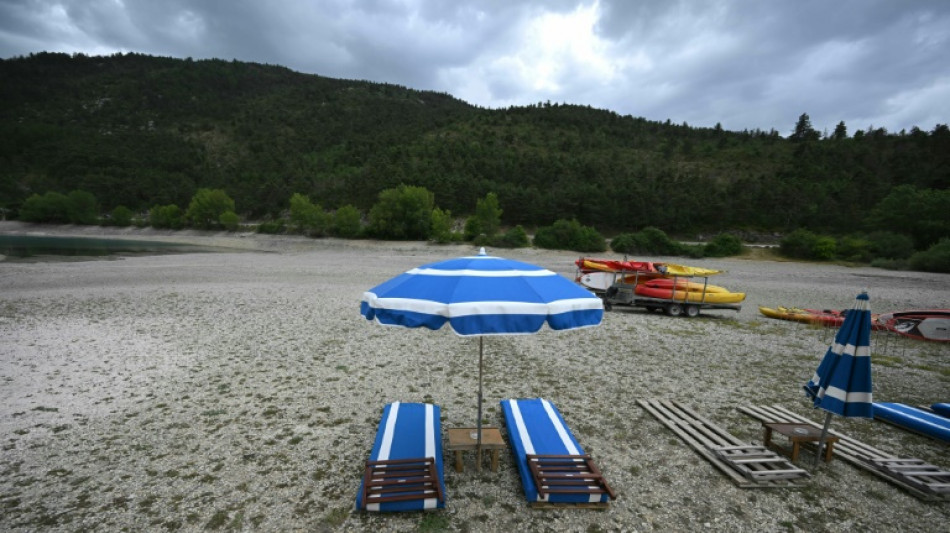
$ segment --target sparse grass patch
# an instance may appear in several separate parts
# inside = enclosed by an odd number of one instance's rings
[[[902,363],[901,358],[894,356],[876,355],[872,355],[872,363],[880,366],[894,368],[898,368],[902,366],[901,363]]]
[[[428,532],[441,531],[445,530],[449,527],[450,521],[449,517],[444,512],[434,512],[430,513],[426,513],[420,521],[418,530],[421,532]]]
[[[324,522],[332,528],[336,528],[342,525],[346,521],[351,511],[345,507],[337,507],[328,511],[324,516]]]

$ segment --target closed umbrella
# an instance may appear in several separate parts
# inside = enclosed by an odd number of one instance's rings
[[[478,254],[424,265],[408,271],[365,292],[359,308],[363,316],[384,325],[412,328],[421,327],[437,330],[447,323],[458,336],[479,336],[479,365],[477,447],[481,451],[482,389],[482,365],[485,335],[536,334],[546,323],[553,331],[598,326],[603,318],[603,305],[601,299],[564,277],[536,265],[487,255],[483,247]]]
[[[826,439],[832,415],[836,414],[847,417],[873,418],[872,385],[870,350],[870,336],[872,325],[868,292],[862,292],[857,298],[855,304],[848,312],[844,321],[811,380],[804,387],[806,393],[813,399],[814,407],[823,409],[827,412],[820,438],[815,460],[816,466]]]

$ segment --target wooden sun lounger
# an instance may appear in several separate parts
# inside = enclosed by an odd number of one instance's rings
[[[418,500],[433,496],[439,501],[445,501],[434,458],[423,458],[421,459],[405,459],[374,461],[368,461],[365,468],[362,487],[364,508],[367,504]]]
[[[641,400],[637,403],[686,442],[700,455],[732,479],[735,484],[742,488],[772,488],[801,486],[801,482],[809,477],[809,473],[793,464],[785,458],[762,446],[745,443],[723,429],[697,414],[677,401]]]
[[[837,457],[899,486],[910,492],[920,499],[932,501],[950,501],[950,471],[913,458],[901,458],[858,441],[833,430],[829,430],[829,434],[839,437],[834,452]],[[762,422],[784,422],[808,424],[820,429],[819,424],[794,413],[778,405],[771,406],[740,406],[740,411]]]

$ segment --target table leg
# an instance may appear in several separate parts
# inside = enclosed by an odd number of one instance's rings
[[[479,448],[477,451],[477,460],[476,464],[477,466],[476,470],[480,472],[480,471],[482,464],[482,450]]]
[[[831,461],[832,459],[834,442],[830,442],[826,443],[825,459],[824,459],[826,463]]]
[[[769,447],[771,443],[772,429],[768,427],[766,427],[764,431],[764,437],[763,439],[764,443],[764,447]]]
[[[791,461],[793,462],[797,461],[799,455],[800,449],[800,442],[796,441],[792,441],[792,450]]]
[[[455,450],[455,468],[456,472],[463,472],[462,452],[459,450]]]
[[[498,466],[499,454],[499,450],[492,450],[492,454],[491,467],[492,472],[497,472]]]

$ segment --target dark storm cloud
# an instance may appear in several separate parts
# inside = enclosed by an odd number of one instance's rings
[[[295,70],[335,77],[372,80],[446,92],[480,106],[495,107],[550,101],[587,105],[650,118],[707,127],[720,122],[726,129],[775,129],[787,135],[801,113],[808,112],[816,128],[829,130],[844,120],[851,132],[873,126],[895,131],[916,125],[928,130],[950,116],[950,64],[944,51],[950,48],[950,2],[939,0],[808,0],[786,1],[753,0],[587,1],[289,0],[274,2],[243,0],[0,0],[0,58],[45,51],[98,54],[132,51],[162,56],[233,59],[283,65]]]

